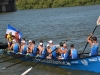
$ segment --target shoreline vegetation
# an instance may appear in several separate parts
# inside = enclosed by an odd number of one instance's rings
[[[51,8],[64,7],[78,6],[82,6],[91,5],[100,4],[100,0],[17,0],[16,3],[18,9],[36,9],[47,8]]]

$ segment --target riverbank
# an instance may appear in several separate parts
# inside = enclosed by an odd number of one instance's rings
[[[17,2],[16,0],[17,9],[34,9],[47,8],[51,8],[64,7],[77,6],[82,6],[91,5],[100,4],[100,0],[73,0],[75,1],[71,0],[18,0]]]

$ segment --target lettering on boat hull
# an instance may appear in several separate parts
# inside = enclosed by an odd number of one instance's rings
[[[42,63],[52,64],[57,65],[64,65],[71,66],[71,63],[67,61],[62,61],[58,60],[54,61],[56,60],[44,59],[46,60],[38,59],[34,59],[38,62],[39,61],[43,62]],[[41,60],[42,60],[43,61],[41,61]]]
[[[97,58],[89,58],[91,59],[87,59],[92,62],[93,61],[98,61]]]
[[[79,64],[78,63],[80,62],[76,61],[72,61],[71,63]]]

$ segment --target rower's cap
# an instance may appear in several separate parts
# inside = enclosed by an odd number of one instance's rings
[[[30,42],[32,42],[32,40],[27,41]]]
[[[20,42],[25,43],[24,39],[23,41]]]
[[[16,40],[14,39],[11,41],[16,42]]]
[[[53,41],[51,40],[47,41],[50,43],[53,43]]]
[[[48,47],[51,45],[47,44],[47,48]]]
[[[43,43],[38,44],[41,45],[43,45]]]

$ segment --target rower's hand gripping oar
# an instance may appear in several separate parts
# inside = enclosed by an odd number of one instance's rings
[[[97,24],[94,29],[92,33],[93,35],[98,25],[100,25],[100,15],[97,21]],[[87,42],[83,51],[81,54],[83,54],[88,44],[88,42]]]
[[[31,67],[22,73],[21,75],[25,75],[30,71],[32,70],[32,67],[34,67],[39,64],[39,63],[45,59],[46,58],[42,59],[35,64]],[[65,42],[66,42],[71,39],[71,38],[72,37],[68,38]],[[51,53],[47,54],[48,55],[55,51],[58,49],[56,49],[51,52]]]

